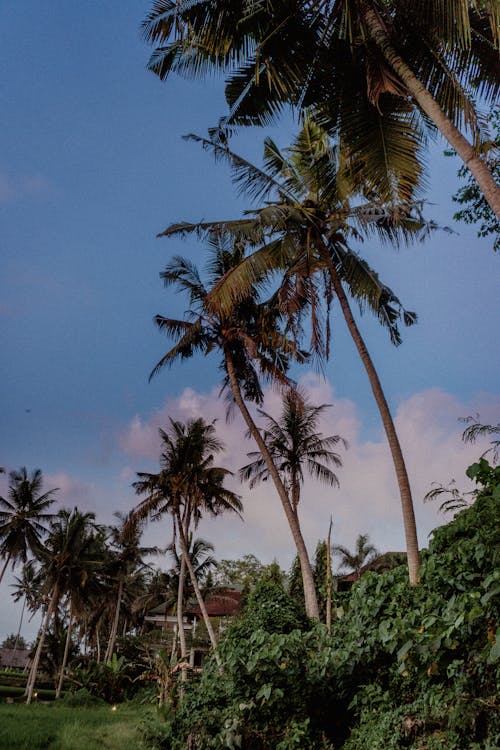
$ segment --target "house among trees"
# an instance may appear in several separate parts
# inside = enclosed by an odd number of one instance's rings
[[[337,591],[349,591],[354,583],[363,575],[367,572],[371,572],[384,573],[402,564],[406,564],[407,557],[405,552],[399,552],[391,551],[378,555],[377,557],[361,567],[358,571],[353,571],[336,577]]]
[[[28,666],[30,660],[29,656],[30,654],[30,649],[19,648],[1,647],[0,650],[0,666],[9,668],[24,669]]]

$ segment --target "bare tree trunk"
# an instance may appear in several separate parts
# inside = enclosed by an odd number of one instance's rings
[[[23,602],[21,614],[20,619],[13,650],[12,658],[14,659],[14,657],[16,653],[18,644],[20,637],[23,622],[24,614],[26,603],[26,596],[23,597]]]
[[[400,495],[406,542],[409,579],[412,585],[418,585],[420,574],[420,566],[418,542],[415,518],[410,485],[404,459],[394,424],[380,381],[372,360],[354,319],[340,279],[333,263],[329,262],[329,269],[333,287],[337,296],[348,328],[368,376],[369,382],[377,404],[389,445],[395,469]]]
[[[330,521],[327,539],[327,553],[326,557],[327,569],[327,589],[326,612],[326,624],[329,636],[331,633],[332,609],[332,581],[331,558],[331,543],[332,521],[330,517]]]
[[[39,633],[38,643],[28,679],[25,692],[26,696],[26,703],[29,704],[32,702],[33,692],[36,680],[37,673],[45,638],[49,623],[56,605],[58,596],[57,585],[55,585],[53,589],[49,605],[41,626]]]
[[[96,629],[96,644],[97,650],[96,659],[97,663],[100,663],[101,657],[101,648],[99,632],[99,626],[97,626]]]
[[[217,643],[213,629],[203,599],[189,555],[189,551],[180,516],[179,511],[176,509],[176,517],[178,524],[179,534],[182,550],[190,576],[197,600],[201,611],[211,644],[214,650],[216,660],[219,666],[222,664],[220,657],[216,651]]]
[[[106,662],[111,660],[115,644],[119,620],[120,614],[121,602],[123,590],[123,578],[120,579],[116,607],[111,631],[104,659]]]
[[[67,633],[65,644],[63,659],[60,672],[55,698],[56,700],[60,698],[64,678],[64,674],[66,666],[69,650],[71,639],[72,628],[73,622],[73,605],[71,601],[70,605],[70,609]]]
[[[390,66],[399,77],[413,98],[436,126],[444,137],[460,157],[475,179],[485,198],[494,213],[500,218],[500,189],[484,161],[480,158],[471,144],[460,132],[441,108],[427,89],[418,79],[406,63],[395,50],[384,24],[374,8],[362,3],[362,13],[368,32]]]
[[[3,578],[10,560],[11,558],[11,554],[9,551],[9,553],[2,568],[2,570],[0,574],[0,582],[1,582]]]
[[[301,567],[306,611],[309,617],[319,620],[319,610],[312,568],[297,516],[292,507],[288,495],[263,438],[250,414],[242,396],[230,352],[226,348],[224,352],[229,381],[235,401],[262,455],[280,498],[296,547]]]

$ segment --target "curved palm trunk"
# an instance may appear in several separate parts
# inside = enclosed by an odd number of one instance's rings
[[[73,620],[73,603],[70,604],[70,609],[68,625],[63,658],[56,692],[55,699],[59,699],[61,694],[63,684],[64,676],[69,650],[71,639]]]
[[[119,584],[117,600],[114,618],[110,635],[104,659],[106,662],[111,660],[115,644],[120,614],[122,596],[123,592],[124,581],[122,577]]]
[[[270,475],[272,478],[282,504],[295,544],[301,567],[306,611],[309,617],[319,620],[319,610],[312,568],[297,516],[290,502],[288,495],[263,438],[249,412],[243,399],[230,353],[226,348],[224,352],[228,376],[235,401],[263,457]]]
[[[182,524],[181,518],[178,509],[175,513],[178,526],[182,551],[195,593],[204,621],[210,640],[212,646],[214,650],[216,660],[219,666],[222,662],[216,650],[217,646],[217,642],[215,636],[198,584],[195,573],[190,560],[187,541]]]
[[[333,287],[338,299],[348,328],[368,376],[369,382],[377,404],[390,448],[399,488],[405,533],[407,552],[407,556],[410,584],[415,585],[419,584],[420,569],[419,552],[416,525],[411,491],[406,466],[392,417],[376,370],[353,316],[340,279],[333,264],[329,261],[329,269]]]
[[[500,218],[500,189],[488,168],[469,142],[460,132],[421,82],[394,48],[383,23],[376,11],[363,2],[361,6],[362,15],[369,33],[372,39],[382,53],[387,62],[399,77],[415,101],[433,122],[447,141],[461,158],[474,177],[492,211]]]
[[[46,634],[50,620],[54,611],[58,597],[57,584],[53,589],[49,605],[40,629],[38,643],[26,686],[26,703],[30,704],[32,700],[35,683],[39,664]]]
[[[1,582],[3,578],[11,558],[11,554],[9,551],[9,553],[2,568],[0,575],[0,582]]]

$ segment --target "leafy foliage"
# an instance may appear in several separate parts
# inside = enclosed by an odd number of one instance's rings
[[[185,748],[242,748],[256,750],[299,748],[357,750],[415,749],[492,750],[500,741],[497,671],[500,654],[500,534],[497,521],[500,502],[500,467],[493,467],[483,458],[467,471],[479,486],[476,504],[458,514],[451,523],[435,531],[423,563],[421,587],[409,586],[403,564],[385,573],[365,573],[344,602],[344,615],[335,621],[330,638],[324,626],[310,624],[282,588],[263,583],[250,595],[244,617],[230,628],[219,646],[223,670],[218,670],[213,659],[205,665],[198,685],[191,684],[179,709],[156,734],[157,746],[174,750]]]

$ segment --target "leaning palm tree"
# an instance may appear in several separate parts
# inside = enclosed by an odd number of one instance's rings
[[[347,568],[355,573],[357,578],[359,579],[362,567],[376,560],[379,554],[375,546],[370,543],[368,535],[362,534],[357,537],[354,553],[342,545],[333,545],[333,553],[340,556],[339,568]]]
[[[292,383],[286,374],[291,358],[301,363],[308,358],[281,329],[283,315],[276,304],[270,305],[261,302],[258,293],[258,278],[253,285],[247,285],[245,293],[232,305],[218,305],[211,295],[219,282],[240,265],[244,258],[244,243],[230,238],[229,243],[222,235],[209,239],[210,257],[207,267],[207,283],[203,281],[197,268],[183,257],[175,257],[161,275],[166,286],[174,285],[188,295],[191,307],[184,321],[156,315],[157,326],[175,341],[174,345],[157,364],[151,375],[179,360],[188,359],[196,353],[208,354],[215,350],[221,355],[220,368],[224,374],[223,389],[229,397],[231,405],[236,404],[263,458],[276,489],[288,522],[301,563],[307,614],[317,619],[319,615],[312,568],[298,519],[294,512],[286,489],[264,440],[247,406],[247,402],[263,403],[262,379],[288,388]]]
[[[259,414],[266,419],[266,425],[262,432],[264,440],[276,466],[288,491],[293,511],[297,516],[301,490],[304,480],[304,468],[313,477],[330,486],[339,486],[338,477],[329,466],[340,467],[342,463],[339,454],[332,449],[340,443],[346,447],[346,442],[338,435],[324,436],[318,430],[318,423],[328,404],[316,406],[310,403],[304,391],[300,389],[289,389],[284,395],[280,418],[276,419],[260,409]],[[254,452],[249,454],[253,461],[240,469],[240,476],[243,480],[250,481],[250,487],[268,479],[269,472],[261,453]]]
[[[223,485],[230,473],[227,469],[213,465],[214,454],[223,450],[223,443],[216,437],[214,425],[205,423],[202,418],[189,421],[186,425],[178,421],[171,420],[170,431],[161,431],[165,449],[161,456],[161,472],[157,475],[139,474],[140,478],[135,485],[137,493],[147,495],[145,499],[134,511],[135,516],[158,518],[167,513],[173,517],[175,532],[179,538],[183,559],[191,580],[192,586],[199,605],[213,649],[217,646],[214,632],[208,616],[189,551],[189,532],[192,524],[196,525],[203,513],[207,512],[214,516],[228,510],[239,513],[242,508],[239,497]],[[182,633],[183,570],[181,565],[179,576],[178,612],[179,629]],[[181,644],[182,656],[186,655],[185,639]]]
[[[8,495],[8,499],[0,497],[0,557],[5,560],[0,576],[0,583],[10,562],[13,568],[19,562],[26,563],[30,553],[36,555],[40,550],[43,537],[48,532],[45,524],[53,518],[53,514],[47,512],[55,500],[54,495],[59,489],[55,488],[46,492],[42,492],[43,479],[41,470],[35,469],[30,475],[24,466],[18,471],[12,471],[9,475],[10,482]]]
[[[341,144],[348,167],[362,190],[392,199],[411,196],[422,172],[421,161],[427,133],[439,131],[466,164],[496,215],[500,217],[500,190],[477,147],[483,135],[483,120],[477,100],[493,105],[499,93],[498,52],[500,12],[497,0],[466,0],[459,2],[428,0],[301,0],[156,0],[144,23],[144,34],[155,48],[148,66],[163,79],[171,72],[200,78],[213,69],[226,76],[226,99],[230,109],[226,123],[266,125],[290,105],[299,111],[313,107]]]
[[[305,311],[310,313],[312,334],[309,348],[319,357],[328,357],[330,333],[329,314],[333,300],[338,300],[344,319],[366,372],[379,410],[393,460],[400,496],[405,531],[410,582],[415,585],[419,579],[419,553],[411,489],[403,455],[390,410],[378,375],[349,303],[348,292],[362,309],[368,308],[388,331],[393,344],[401,343],[399,324],[412,325],[416,320],[416,315],[404,309],[399,299],[351,246],[362,239],[375,237],[384,242],[396,245],[425,238],[435,225],[424,220],[417,205],[402,204],[381,206],[360,201],[351,192],[351,186],[338,179],[336,154],[326,133],[311,117],[307,117],[291,147],[282,153],[271,139],[265,139],[264,158],[265,169],[261,169],[216,142],[194,136],[190,137],[230,164],[236,184],[251,197],[263,203],[263,207],[248,211],[242,219],[223,221],[192,223],[185,222],[171,225],[160,236],[182,236],[192,233],[207,237],[223,236],[226,242],[246,243],[253,251],[225,270],[208,295],[204,307],[212,314],[227,315],[259,284],[280,271],[283,279],[272,301],[288,319],[289,331],[300,337]],[[180,280],[173,264],[174,272],[168,271],[168,280]],[[171,329],[172,334],[182,330],[177,322]],[[174,349],[177,356],[182,352]]]

